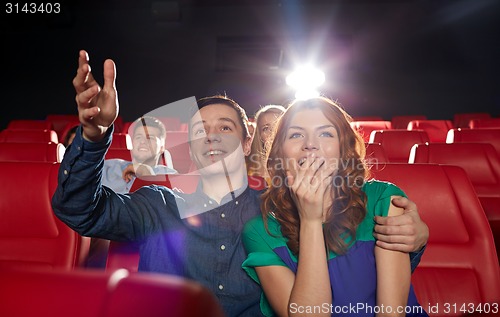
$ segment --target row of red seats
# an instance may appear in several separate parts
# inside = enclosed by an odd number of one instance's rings
[[[464,303],[491,303],[500,301],[500,271],[491,231],[484,213],[473,186],[463,169],[458,167],[432,164],[387,164],[374,166],[372,172],[374,177],[396,183],[417,203],[421,217],[428,224],[431,234],[425,254],[419,267],[412,277],[415,289],[422,303],[436,304],[453,303],[460,305]],[[0,168],[5,172],[0,176],[2,183],[10,185],[0,188],[1,203],[0,208],[0,266],[3,272],[9,268],[61,268],[70,269],[77,266],[87,250],[81,244],[87,239],[80,237],[57,219],[51,211],[50,198],[55,188],[58,163],[8,162],[0,162]],[[181,180],[191,176],[165,176],[165,185],[186,191],[190,191]],[[127,266],[125,262],[117,263],[115,255],[118,250],[112,242],[108,259],[108,267],[117,266]],[[198,181],[190,181],[191,186]],[[156,184],[162,180],[154,180]],[[31,198],[26,200],[26,194]]]
[[[47,115],[45,120],[25,120],[21,119],[17,120],[11,120],[6,128],[9,130],[43,130],[52,131],[56,134],[52,136],[52,142],[56,143],[65,139],[66,135],[74,126],[78,126],[80,123],[77,115],[67,115],[54,114],[50,115]],[[187,124],[182,122],[180,118],[172,117],[158,117],[164,124],[167,131],[187,131]],[[129,133],[129,129],[132,122],[125,122],[121,116],[118,116],[114,123],[115,127],[115,133]],[[54,137],[57,138],[54,142]]]
[[[445,142],[448,131],[454,128],[459,128],[454,126],[451,120],[412,120],[408,122],[406,126],[401,126],[401,124],[395,125],[390,121],[381,120],[377,121],[373,120],[374,121],[355,121],[351,122],[351,126],[361,134],[367,143],[373,130],[390,130],[394,129],[413,130],[422,130],[426,132],[431,142]],[[479,119],[471,120],[470,128],[474,129],[491,128],[500,128],[500,118],[492,118],[488,119]]]
[[[417,130],[376,130],[371,133],[369,144],[380,144],[385,153],[386,161],[383,156],[378,159],[382,162],[401,163],[408,162],[411,149],[415,144],[434,143],[430,139],[425,131]],[[492,145],[500,158],[500,128],[489,128],[487,129],[452,129],[447,133],[446,143],[487,143]]]
[[[481,125],[487,125],[489,124],[488,120],[492,118],[490,114],[481,112],[482,113],[456,113],[454,114],[452,123],[454,128],[466,128],[470,127],[472,120],[481,120],[481,122],[477,121],[474,123]],[[398,116],[393,116],[390,122],[392,129],[406,129],[410,121],[419,120],[429,120],[425,115],[400,115]],[[358,117],[353,117],[354,121],[384,121],[383,117],[377,116],[356,116]]]
[[[36,270],[0,270],[0,296],[1,300],[0,311],[0,316],[31,317],[35,316],[42,317],[135,317],[139,316],[152,317],[177,316],[190,316],[194,317],[209,316],[220,317],[224,316],[222,310],[215,297],[210,291],[199,284],[173,276],[154,274],[139,273],[131,274],[124,269],[108,272],[100,271],[80,270],[68,271],[40,269]]]

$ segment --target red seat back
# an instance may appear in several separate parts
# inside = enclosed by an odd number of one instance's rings
[[[36,162],[61,162],[65,152],[65,148],[62,144],[50,143],[0,143],[0,161],[20,161],[29,162],[27,161]]]
[[[354,118],[353,116],[353,121],[383,121],[384,119],[380,116],[355,116]]]
[[[36,267],[70,269],[80,264],[88,250],[89,238],[83,238],[63,223],[54,215],[51,205],[51,199],[57,185],[57,175],[60,164],[43,162],[0,162],[0,183],[4,185],[0,187],[0,270],[11,267],[15,268]]]
[[[431,163],[452,165],[459,166],[464,169],[471,181],[477,193],[478,197],[496,197],[500,198],[500,161],[492,145],[483,143],[455,143],[451,144],[441,143],[433,143],[429,144],[422,144],[416,145],[412,148],[409,163]],[[500,219],[500,206],[499,204],[496,218]]]
[[[427,120],[427,117],[424,115],[404,115],[400,116],[393,116],[391,120],[393,130],[394,129],[407,129],[408,125],[409,122],[413,120]]]
[[[180,129],[181,122],[180,118],[176,117],[163,117],[159,116],[161,117],[156,117],[165,125],[166,131],[179,131]]]
[[[474,119],[469,122],[469,128],[473,129],[482,128],[500,128],[500,118],[492,118],[488,119]]]
[[[53,128],[56,132],[61,140],[65,139],[64,138],[64,133],[67,126],[70,125],[72,126],[81,124],[80,123],[79,118],[77,114],[51,114],[47,115],[45,120],[51,123],[51,124]]]
[[[375,130],[387,130],[391,129],[391,122],[389,121],[355,121],[351,122],[351,127],[360,133],[363,138],[365,142],[368,142],[370,137],[371,132]]]
[[[471,183],[464,170],[455,166],[428,164],[387,164],[379,168],[375,166],[372,171],[376,179],[393,182],[405,191],[409,198],[417,204],[420,216],[429,227],[430,235],[426,250],[417,269],[412,275],[412,280],[419,302],[434,306],[439,303],[439,312],[431,316],[452,316],[463,315],[459,310],[451,313],[444,310],[445,302],[459,307],[473,302],[476,308],[479,303],[498,303],[500,299],[500,272],[491,232],[486,218]]]
[[[185,174],[190,172],[190,168],[193,163],[191,159],[189,149],[188,132],[178,131],[167,131],[165,143],[165,149],[169,151],[172,158],[174,168],[181,174]]]
[[[263,189],[267,188],[267,183],[265,179],[263,177],[255,175],[249,175],[248,178],[248,186],[253,189],[258,190],[263,190]]]
[[[383,147],[389,161],[395,163],[407,163],[411,149],[414,144],[430,142],[426,132],[421,130],[415,130],[411,131],[407,130],[387,130],[385,131],[374,131],[371,136],[370,143],[380,143],[382,147]]]
[[[366,156],[365,158],[368,164],[372,164],[385,163],[389,162],[389,160],[386,153],[384,149],[380,143],[365,143],[366,149]]]
[[[132,161],[131,155],[131,151],[129,149],[119,148],[109,148],[107,152],[106,151],[105,159],[122,159],[128,161]]]
[[[0,142],[19,143],[46,143],[50,142],[58,144],[59,140],[57,134],[54,130],[45,130],[23,129],[5,129],[0,132]]]
[[[21,119],[17,120],[11,120],[8,124],[7,128],[10,129],[32,129],[43,130],[52,130],[53,128],[51,122],[44,120],[28,120]]]
[[[206,316],[223,317],[222,310],[214,295],[198,283],[170,275],[141,273],[131,274],[125,270],[120,270],[109,272],[100,271],[80,270],[71,272],[57,271],[26,271],[0,272],[0,296],[2,300],[0,311],[0,316],[30,317],[34,316],[41,317],[132,317],[141,316],[148,317],[171,316]]]
[[[464,169],[471,181],[488,219],[493,233],[498,254],[500,254],[500,160],[496,154],[492,145],[483,143],[458,143],[448,144],[438,143],[432,144],[417,145],[412,149],[412,153],[410,159],[410,163],[431,163],[446,164],[458,166]]]
[[[468,128],[469,126],[469,122],[474,119],[488,119],[492,116],[488,113],[456,113],[455,115],[454,113],[454,118],[453,123],[454,127],[459,128]]]
[[[113,133],[112,140],[110,147],[110,148],[117,149],[126,149],[130,150],[133,148],[131,136],[129,134],[123,133]]]
[[[487,143],[492,144],[500,158],[500,128],[485,128],[483,129],[453,129],[448,132],[446,143]]]
[[[448,131],[453,128],[452,122],[449,120],[411,120],[408,125],[408,130],[423,130],[427,132],[430,142],[445,142]]]

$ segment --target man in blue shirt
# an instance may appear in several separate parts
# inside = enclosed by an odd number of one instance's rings
[[[78,72],[73,82],[77,93],[76,97],[81,124],[72,146],[66,154],[60,168],[58,186],[52,201],[54,210],[57,216],[80,234],[114,240],[141,241],[139,270],[174,274],[195,280],[207,287],[215,294],[228,316],[261,316],[259,304],[261,288],[247,276],[240,266],[246,257],[241,238],[243,226],[250,219],[260,214],[260,192],[248,188],[244,156],[249,154],[251,139],[247,127],[247,118],[243,109],[234,101],[223,96],[208,97],[198,101],[198,110],[191,118],[189,124],[189,134],[192,158],[199,170],[200,182],[194,194],[175,193],[168,188],[155,186],[144,187],[131,194],[118,194],[101,185],[101,173],[106,151],[111,141],[113,123],[118,114],[118,102],[115,84],[115,64],[109,59],[104,64],[104,87],[100,87],[91,75],[87,52],[80,51]],[[428,228],[419,218],[414,204],[406,200],[400,203],[408,213],[392,221],[396,226],[383,223],[379,228],[382,244],[407,252],[421,249],[428,237]],[[419,257],[418,253],[412,262],[415,267]]]
[[[133,122],[129,130],[132,140],[131,161],[127,161],[122,159],[105,159],[102,180],[103,185],[109,187],[118,193],[128,193],[132,187],[137,176],[141,176],[171,174],[177,174],[176,170],[161,163],[165,150],[166,129],[163,123],[156,118],[148,116],[143,116]]]

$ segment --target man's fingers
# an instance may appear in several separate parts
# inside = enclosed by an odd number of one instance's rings
[[[79,54],[77,74],[73,80],[73,84],[78,94],[88,88],[90,85],[94,85],[95,81],[91,73],[91,69],[89,64],[89,60],[87,52],[82,49]]]
[[[99,85],[95,85],[83,91],[76,96],[76,100],[79,107],[84,107],[89,104],[95,96],[99,93],[100,89]]]
[[[98,115],[100,111],[99,107],[96,106],[91,108],[80,110],[81,118],[83,121],[89,121],[93,119],[94,117]]]
[[[379,240],[377,240],[376,243],[376,245],[382,248],[387,250],[404,252],[409,253],[407,252],[412,252],[413,250],[411,246],[405,244],[401,244],[387,243],[383,241]]]
[[[111,59],[107,59],[104,64],[104,89],[111,90],[111,89],[115,90],[116,70],[115,64]]]
[[[414,220],[411,216],[406,214],[390,217],[375,216],[374,219],[375,222],[380,225],[391,226],[397,226],[410,225],[414,224]]]
[[[376,224],[374,228],[374,231],[379,234],[388,235],[398,235],[411,236],[416,234],[415,232],[415,228],[412,226],[392,226],[380,225]]]
[[[405,197],[399,197],[392,199],[392,204],[397,207],[399,207],[405,209],[405,212],[407,212],[411,210],[417,210],[417,208],[416,204],[412,201]]]
[[[89,58],[88,53],[84,50],[80,50],[79,53],[79,58],[78,60],[79,64],[79,68],[83,66],[84,64],[88,64],[89,60]]]

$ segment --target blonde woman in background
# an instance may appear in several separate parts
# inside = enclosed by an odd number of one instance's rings
[[[255,120],[256,126],[251,146],[251,152],[247,159],[247,167],[248,175],[262,177],[268,180],[268,174],[266,168],[266,150],[267,146],[270,142],[269,138],[272,134],[272,131],[277,120],[285,111],[285,107],[278,105],[266,105],[255,113]]]

